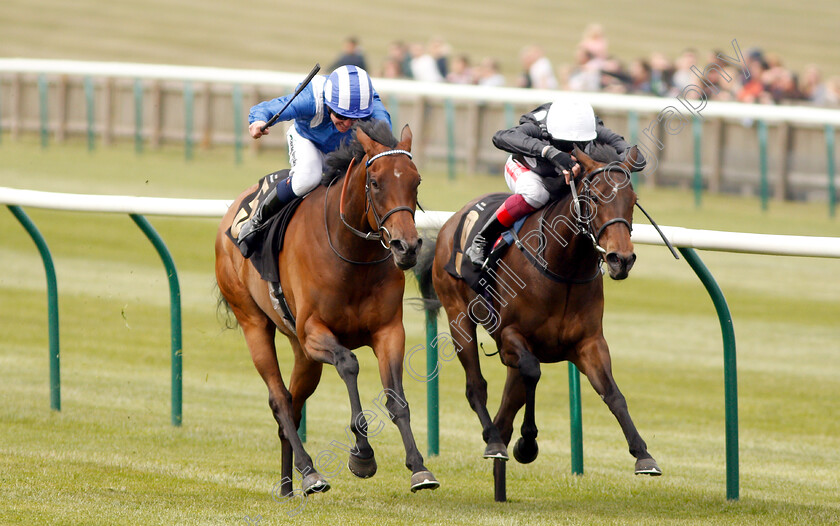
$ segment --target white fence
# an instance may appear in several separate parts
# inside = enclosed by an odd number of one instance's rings
[[[249,105],[291,90],[305,76],[299,73],[145,64],[0,58],[0,125],[14,135],[40,129],[44,139],[50,132],[59,140],[72,133],[100,137],[103,142],[134,136],[136,144],[146,143],[154,147],[166,141],[183,141],[191,153],[192,145],[235,144],[238,158],[247,138],[244,123]],[[762,197],[822,199],[836,192],[837,184],[825,184],[838,173],[836,156],[825,154],[834,148],[834,130],[840,123],[840,110],[801,106],[780,106],[711,101],[695,112],[676,99],[599,93],[579,93],[589,100],[609,126],[640,146],[651,160],[644,181],[650,184],[692,185],[714,191],[761,193]],[[419,164],[444,163],[451,173],[497,172],[507,155],[494,148],[490,139],[495,131],[513,125],[520,114],[557,97],[557,91],[459,85],[375,78],[376,87],[397,124],[409,123],[414,131],[414,152]],[[251,149],[283,147],[286,141],[281,133],[271,140],[249,141]]]
[[[204,217],[222,217],[233,200],[160,198],[59,193],[0,187],[0,203],[4,204],[57,210],[152,215]],[[662,225],[662,230],[674,246],[717,251],[778,255],[840,258],[840,237],[773,235],[690,229]],[[438,229],[453,213],[446,211],[434,211],[424,212],[417,210],[416,221],[419,228],[428,229]],[[633,243],[663,245],[663,241],[651,225],[635,224],[632,237]]]

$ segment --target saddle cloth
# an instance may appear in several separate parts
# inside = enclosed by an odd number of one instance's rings
[[[494,245],[488,257],[488,264],[482,269],[477,267],[462,254],[470,244],[482,226],[486,224],[499,207],[512,194],[502,193],[489,195],[475,204],[467,213],[463,214],[454,234],[452,255],[444,267],[447,272],[455,278],[464,280],[474,291],[490,300],[487,289],[487,284],[493,282],[491,270],[496,268],[498,261],[514,241],[510,231],[519,232],[528,216],[521,218],[509,229],[502,233],[497,240],[487,240]]]
[[[279,283],[279,271],[278,262],[279,254],[282,249],[286,230],[290,220],[303,198],[296,198],[288,204],[276,215],[268,219],[261,229],[255,232],[257,247],[249,259],[260,274],[263,280],[273,283]],[[260,179],[257,190],[242,200],[230,228],[226,232],[229,238],[235,243],[241,227],[246,223],[265,198],[267,194],[289,175],[290,170],[286,169],[267,175]]]

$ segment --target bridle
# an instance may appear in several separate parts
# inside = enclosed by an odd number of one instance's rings
[[[383,224],[390,216],[399,211],[408,211],[414,219],[415,209],[406,205],[398,206],[390,210],[381,217],[377,211],[370,193],[370,186],[371,177],[369,169],[373,162],[381,157],[400,154],[405,154],[411,159],[412,155],[408,150],[395,149],[385,151],[375,155],[366,161],[365,166],[366,179],[365,182],[365,215],[370,210],[373,214],[376,225],[376,231],[366,233],[359,230],[350,225],[346,220],[343,207],[345,193],[350,174],[356,159],[351,160],[342,187],[341,197],[339,203],[340,218],[347,229],[356,235],[367,240],[379,240],[384,248],[390,249],[391,234]]]
[[[592,221],[593,214],[584,219],[580,207],[580,201],[573,177],[570,181],[570,185],[577,223],[590,239],[595,250],[600,253],[602,258],[607,253],[605,249],[599,245],[599,241],[606,228],[615,223],[623,223],[632,235],[632,224],[624,218],[619,216],[605,221],[595,233]],[[587,174],[583,180],[584,192],[584,196],[591,201],[595,201],[591,196],[591,179],[596,175],[608,172],[612,165],[607,165],[598,168]],[[617,195],[620,185],[614,184],[612,190],[612,195]],[[622,168],[622,173],[626,174]]]
[[[374,231],[362,232],[348,223],[344,212],[344,199],[350,174],[355,164],[355,158],[351,160],[344,178],[339,203],[339,216],[344,226],[351,232],[357,236],[367,240],[379,241],[385,249],[390,249],[391,235],[384,223],[392,215],[397,212],[404,211],[411,213],[413,220],[415,213],[414,208],[406,205],[397,206],[380,217],[371,195],[370,185],[371,177],[369,169],[373,162],[381,157],[400,154],[405,154],[411,159],[412,155],[409,151],[400,149],[392,149],[377,154],[368,159],[365,164],[365,215],[372,211],[376,227]],[[330,247],[337,256],[345,262],[361,265],[372,265],[381,263],[389,259],[393,254],[389,251],[382,259],[371,261],[357,261],[351,260],[339,253],[332,243],[327,222],[327,199],[334,179],[328,187],[325,193],[325,226],[327,230],[327,239]]]
[[[581,212],[580,198],[578,194],[574,179],[570,179],[570,186],[576,222],[579,228],[579,233],[584,233],[591,240],[593,247],[598,255],[595,272],[590,276],[583,278],[569,278],[558,274],[548,269],[546,261],[541,256],[539,261],[524,245],[516,233],[512,231],[514,242],[529,262],[543,275],[555,282],[569,284],[584,284],[596,280],[602,273],[602,267],[606,250],[599,245],[599,239],[607,227],[616,223],[622,223],[632,232],[632,224],[624,218],[619,216],[606,221],[595,231],[592,221],[594,214],[590,214],[585,218]],[[596,175],[611,170],[611,165],[600,167],[585,175],[583,179],[583,196],[589,201],[595,201],[591,196],[591,178]],[[550,205],[544,208],[538,221],[538,229],[540,242],[539,253],[545,248],[542,240],[546,239],[543,232],[546,215],[552,211],[561,201],[555,201]],[[620,185],[614,184],[612,192],[617,195]]]

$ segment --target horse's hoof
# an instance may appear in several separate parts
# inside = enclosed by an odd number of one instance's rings
[[[662,473],[656,462],[653,458],[648,458],[644,459],[638,459],[635,464],[635,475],[643,474],[653,476],[660,476]]]
[[[525,441],[524,437],[520,437],[515,444],[513,453],[516,460],[522,464],[527,464],[532,462],[537,458],[539,451],[538,445],[535,439],[530,441],[531,442]]]
[[[427,471],[420,471],[411,475],[411,485],[410,489],[412,493],[423,489],[437,489],[440,485],[440,484],[431,472],[426,470]]]
[[[496,459],[505,461],[509,460],[509,458],[505,444],[500,442],[492,442],[487,444],[482,458],[489,459]]]
[[[329,482],[318,473],[314,472],[304,476],[302,483],[302,489],[305,495],[309,495],[313,493],[322,493],[327,491],[331,488]]]
[[[348,469],[356,476],[363,479],[372,477],[377,471],[377,464],[375,458],[373,455],[369,458],[361,458],[351,454],[348,461]]]

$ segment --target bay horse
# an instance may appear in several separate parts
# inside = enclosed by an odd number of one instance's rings
[[[242,200],[257,188],[251,187],[238,197],[222,220],[216,236],[216,276],[222,304],[227,304],[241,327],[254,364],[268,388],[270,408],[278,424],[282,450],[283,495],[291,495],[292,458],[302,477],[303,494],[328,491],[330,484],[314,467],[297,434],[305,402],[319,384],[324,363],[333,365],[348,389],[351,408],[350,427],[357,443],[350,450],[348,467],[359,478],[372,477],[378,468],[367,435],[367,421],[361,405],[357,382],[359,363],[351,349],[369,345],[377,357],[387,413],[399,429],[406,452],[406,466],[412,471],[410,490],[434,489],[440,484],[425,466],[409,424],[410,415],[402,384],[402,367],[405,344],[402,305],[405,278],[402,270],[414,267],[421,242],[414,221],[420,175],[410,156],[412,133],[405,125],[398,143],[386,122],[358,122],[354,140],[329,155],[323,183],[304,198],[289,223],[279,260],[281,285],[296,323],[288,323],[274,310],[267,285],[250,261],[244,258],[226,233]],[[276,353],[275,336],[278,330],[288,338],[295,356],[288,389],[282,377]],[[341,192],[331,186],[341,180]]]
[[[430,250],[424,251],[415,271],[428,309],[444,306],[453,343],[466,374],[466,396],[472,409],[477,413],[486,445],[484,457],[507,461],[515,414],[525,405],[521,435],[514,448],[514,456],[520,463],[529,463],[538,456],[537,431],[534,414],[535,392],[540,375],[540,364],[569,360],[581,370],[618,420],[635,460],[635,474],[661,475],[661,471],[630,418],[626,402],[613,377],[609,349],[602,330],[604,305],[602,265],[605,261],[611,278],[625,280],[636,259],[631,238],[633,208],[637,198],[628,176],[639,152],[633,147],[622,164],[612,148],[598,145],[589,153],[605,162],[597,161],[576,148],[574,154],[583,169],[581,194],[573,191],[528,217],[514,243],[501,258],[487,295],[478,295],[463,280],[454,278],[443,268],[452,256],[453,240],[460,218],[484,197],[471,201],[445,223],[439,234],[432,261]],[[502,363],[507,366],[507,376],[498,413],[492,421],[487,410],[487,383],[481,372],[475,329],[480,321],[495,341]]]

